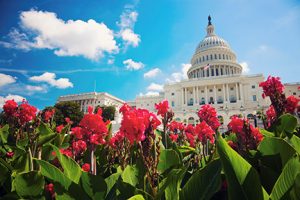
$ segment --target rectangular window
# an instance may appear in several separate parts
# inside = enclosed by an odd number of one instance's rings
[[[170,94],[173,96],[174,96],[174,93]]]
[[[255,89],[255,85],[252,85],[252,89]]]
[[[173,100],[171,103],[172,107],[176,106],[175,105],[175,102]]]
[[[219,87],[218,91],[221,92],[221,89]]]
[[[257,101],[257,99],[256,95],[254,95],[252,96],[253,100],[253,101]]]

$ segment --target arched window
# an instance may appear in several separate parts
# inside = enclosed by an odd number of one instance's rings
[[[211,61],[213,59],[213,55],[211,53],[210,57]]]
[[[224,120],[223,116],[219,115],[218,118],[219,121],[222,126],[224,124]]]
[[[211,76],[214,76],[214,70],[215,69],[211,68]]]
[[[219,76],[219,71],[217,67],[216,70],[216,76]]]
[[[214,55],[215,59],[217,59],[217,54]]]
[[[205,103],[205,98],[203,96],[200,101],[200,105],[204,105]]]
[[[209,60],[209,56],[207,54],[206,59],[207,60]]]
[[[205,61],[205,57],[203,56],[202,60]]]
[[[209,104],[213,104],[214,102],[214,101],[213,97],[210,97],[209,102]]]
[[[223,75],[223,68],[221,68],[221,75]]]
[[[188,124],[190,124],[194,125],[195,121],[196,120],[192,117],[189,117],[188,120]]]
[[[219,59],[221,59],[221,54],[219,54]]]

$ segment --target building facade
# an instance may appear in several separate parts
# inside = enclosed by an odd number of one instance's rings
[[[264,81],[264,77],[262,74],[246,75],[242,75],[242,67],[237,61],[236,55],[225,40],[215,34],[214,27],[211,22],[210,16],[209,21],[206,29],[207,33],[203,40],[199,43],[191,60],[191,66],[187,73],[188,79],[183,81],[164,85],[164,92],[157,96],[140,96],[136,98],[136,107],[141,108],[146,108],[154,112],[154,104],[159,102],[164,99],[168,100],[175,114],[175,120],[193,124],[197,123],[197,112],[202,104],[210,104],[217,109],[220,118],[223,118],[224,124],[228,123],[232,115],[241,114],[245,116],[254,115],[257,110],[266,109],[270,103],[268,99],[262,99],[262,90],[259,86],[260,82]]]
[[[88,110],[88,106],[93,106],[91,107],[96,108],[98,106],[113,106],[116,108],[115,117],[115,123],[119,124],[121,120],[121,116],[119,113],[119,108],[126,102],[114,96],[104,92],[99,93],[95,92],[91,92],[89,93],[85,93],[70,95],[60,96],[57,101],[58,102],[64,102],[69,101],[77,103],[80,105],[80,108],[85,114]]]

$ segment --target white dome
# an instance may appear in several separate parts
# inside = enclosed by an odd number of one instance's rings
[[[214,34],[212,35],[207,35],[199,44],[196,49],[196,53],[202,51],[203,51],[209,48],[214,47],[222,47],[230,49],[230,47],[228,43],[222,38]]]

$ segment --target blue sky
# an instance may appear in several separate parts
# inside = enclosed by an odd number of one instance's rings
[[[93,91],[96,80],[96,91],[100,92],[104,91],[125,100],[132,100],[139,94],[155,94],[161,90],[163,84],[167,82],[178,81],[185,78],[185,72],[196,47],[206,34],[207,17],[210,13],[217,34],[226,40],[237,55],[238,61],[249,68],[248,74],[262,73],[266,76],[271,75],[280,76],[284,82],[300,82],[300,64],[299,60],[300,52],[300,2],[295,0],[269,0],[265,1],[221,0],[198,1],[194,0],[154,0],[148,1],[97,0],[82,1],[70,0],[60,1],[56,0],[34,1],[0,0],[0,105],[8,98],[20,99],[24,97],[32,104],[41,109],[49,105],[53,105],[60,95],[73,94]]]

